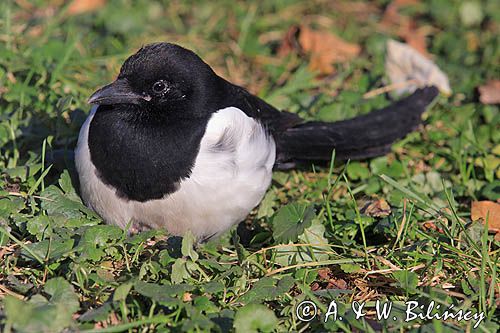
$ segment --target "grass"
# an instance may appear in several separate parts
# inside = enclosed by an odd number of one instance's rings
[[[75,146],[79,128],[90,108],[84,102],[95,89],[113,79],[123,60],[145,42],[173,41],[195,50],[221,75],[277,105],[309,119],[334,120],[347,118],[390,103],[387,94],[364,100],[362,95],[384,85],[384,44],[394,34],[378,29],[387,1],[363,2],[296,1],[234,2],[111,0],[94,12],[72,16],[60,1],[4,1],[0,5],[0,322],[3,332],[53,332],[65,329],[84,332],[237,331],[472,331],[475,321],[421,319],[405,322],[404,302],[415,300],[424,305],[433,301],[441,307],[485,312],[485,318],[476,330],[496,333],[500,324],[499,244],[481,223],[470,221],[470,203],[475,200],[499,200],[500,114],[498,106],[479,104],[475,87],[500,76],[499,21],[500,9],[495,1],[472,2],[472,11],[459,1],[421,1],[403,10],[419,25],[429,30],[428,49],[441,69],[448,74],[454,94],[440,97],[436,105],[426,114],[425,125],[394,146],[393,152],[381,158],[313,167],[301,171],[275,172],[273,184],[260,206],[235,230],[206,245],[194,246],[192,237],[170,238],[159,230],[130,236],[116,227],[104,225],[97,215],[83,206],[70,180],[75,171],[64,153]],[[309,71],[305,60],[297,56],[277,57],[276,49],[290,25],[307,22],[327,30],[363,47],[361,55],[348,63],[337,64],[335,74],[319,80]],[[300,322],[295,309],[302,300],[313,300],[324,317],[333,299],[343,320]],[[393,302],[394,319],[376,320],[376,300]],[[382,198],[390,205],[390,212],[378,214],[362,208]],[[366,315],[357,319],[350,306],[364,301]]]

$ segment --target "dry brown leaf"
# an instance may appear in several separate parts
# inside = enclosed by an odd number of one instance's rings
[[[427,42],[426,37],[427,35],[424,29],[411,29],[403,34],[402,37],[404,38],[405,42],[424,56],[431,59],[431,55],[427,52]]]
[[[328,280],[330,276],[330,269],[328,268],[318,269],[318,276],[319,278],[324,280]]]
[[[192,293],[186,292],[183,295],[182,300],[183,298],[183,302],[191,302],[193,300],[192,295]]]
[[[336,279],[334,278],[329,280],[327,285],[326,288],[327,289],[336,289],[347,290],[348,288],[347,282],[343,279]]]
[[[397,2],[398,1],[394,1],[388,5],[385,10],[380,24],[384,29],[391,30],[395,30],[397,34],[400,31],[405,31],[409,30],[410,22],[410,17],[399,14],[399,10],[402,5]]]
[[[431,230],[436,231],[443,234],[444,232],[444,230],[440,227],[436,225],[437,220],[430,220],[423,223],[423,228],[427,230]]]
[[[384,217],[390,215],[391,211],[390,207],[389,205],[385,199],[382,198],[371,202],[362,209],[363,213],[369,216],[376,217]]]
[[[418,28],[415,20],[407,16],[401,14],[399,11],[402,7],[418,4],[418,1],[412,0],[395,0],[388,5],[385,10],[380,25],[384,31],[393,32],[405,41],[409,45],[427,58],[431,58],[431,55],[427,51],[427,42],[426,37],[428,33],[427,29]]]
[[[74,0],[71,4],[68,9],[68,14],[71,15],[76,15],[96,10],[104,6],[106,2],[106,0]]]
[[[298,42],[297,38],[299,34],[299,30],[300,30],[299,26],[293,26],[288,29],[288,30],[283,38],[279,47],[277,51],[277,55],[280,57],[284,57],[296,50],[296,51],[300,52],[301,48]]]
[[[335,276],[335,274],[328,268],[318,269],[318,277],[321,281],[321,283],[315,282],[310,286],[313,291],[321,289],[348,289],[348,283],[343,279]]]
[[[314,30],[306,26],[292,26],[288,31],[278,51],[278,56],[283,56],[287,55],[293,51],[297,52],[301,55],[309,55],[309,66],[312,71],[316,71],[323,75],[327,75],[331,74],[335,71],[333,65],[335,63],[339,63],[346,62],[358,55],[361,50],[359,45],[347,42],[329,31],[321,30]]]
[[[368,20],[372,15],[379,15],[380,9],[376,3],[363,1],[331,1],[331,6],[335,13],[339,14],[346,19],[351,19],[351,16],[354,16],[356,20],[363,21]]]
[[[486,83],[486,84],[479,87],[478,86],[478,90],[480,95],[480,102],[484,104],[500,104],[500,80],[491,80]]]
[[[17,0],[15,1],[18,6],[25,10],[32,10],[34,7],[34,5],[28,1],[26,0]]]
[[[488,215],[488,229],[493,232],[500,233],[500,204],[492,201],[473,201],[471,205],[471,219],[474,221],[480,220],[484,224]]]

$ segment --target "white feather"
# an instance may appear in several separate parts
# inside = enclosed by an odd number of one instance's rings
[[[95,113],[94,107],[81,129],[75,154],[76,165],[80,180],[81,194],[87,205],[94,210],[108,223],[115,224],[124,228],[130,220],[138,230],[142,225],[151,228],[163,228],[173,235],[182,235],[189,229],[198,239],[220,234],[244,219],[261,200],[270,184],[272,176],[272,170],[275,160],[275,142],[266,132],[260,123],[249,117],[238,108],[228,107],[213,114],[208,124],[190,177],[181,181],[179,190],[161,199],[144,202],[125,200],[116,196],[114,188],[103,183],[96,175],[96,170],[91,161],[88,145],[89,126]],[[221,140],[233,149],[219,149]]]

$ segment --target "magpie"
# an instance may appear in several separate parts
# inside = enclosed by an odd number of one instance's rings
[[[219,235],[246,217],[259,203],[270,185],[273,169],[290,169],[306,163],[328,161],[334,148],[339,159],[364,159],[389,153],[392,143],[415,129],[421,123],[421,115],[438,94],[436,87],[425,87],[387,107],[352,119],[336,122],[305,121],[295,114],[278,110],[244,89],[218,76],[211,67],[192,51],[171,43],[154,43],[143,47],[124,62],[115,81],[97,90],[87,101],[94,106],[81,128],[75,153],[75,161],[80,183],[80,193],[85,204],[96,212],[108,223],[125,228],[131,223],[131,232],[161,228],[173,235],[181,236],[189,231],[200,241]]]

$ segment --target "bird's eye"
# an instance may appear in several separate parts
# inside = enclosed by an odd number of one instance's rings
[[[167,88],[167,84],[163,81],[158,81],[154,83],[152,87],[153,92],[159,94],[165,92],[165,91]]]

